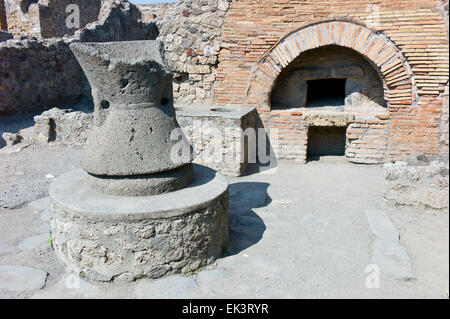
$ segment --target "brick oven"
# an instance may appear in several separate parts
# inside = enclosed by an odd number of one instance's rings
[[[304,164],[308,157],[327,155],[341,155],[355,163],[381,163],[404,159],[413,152],[435,155],[448,153],[448,71],[448,10],[438,0],[370,1],[366,0],[338,1],[292,1],[234,0],[223,27],[222,43],[214,90],[216,103],[220,105],[244,104],[256,108],[268,133],[274,128],[278,129],[277,157]]]
[[[366,141],[365,146],[377,151],[366,153],[367,148],[361,148],[356,145],[358,138],[352,134],[355,120],[373,121],[379,116],[388,116],[382,82],[374,66],[360,54],[351,49],[335,45],[328,45],[306,51],[298,56],[285,67],[276,79],[270,95],[270,106],[273,111],[280,110],[302,114],[303,120],[297,129],[305,131],[301,134],[306,137],[306,153],[302,152],[298,159],[303,161],[308,158],[312,158],[329,155],[345,155],[351,161],[368,163],[381,162],[386,149],[387,131],[383,131],[382,135]],[[369,134],[376,136],[375,131]]]

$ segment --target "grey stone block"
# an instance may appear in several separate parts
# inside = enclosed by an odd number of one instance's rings
[[[400,236],[397,230],[386,213],[376,210],[371,210],[365,212],[369,225],[372,231],[377,238],[381,240],[388,240],[394,242],[399,242]]]
[[[257,134],[257,113],[254,108],[244,107],[230,107],[196,106],[176,105],[175,109],[180,126],[185,130],[188,138],[194,150],[195,154],[194,162],[203,165],[210,167],[226,175],[233,176],[239,176],[244,175],[249,164],[249,158],[248,153],[252,148],[256,148],[256,140],[253,145],[249,139],[245,138],[243,134],[247,129],[252,128]],[[208,152],[214,150],[221,148],[219,152],[215,153],[219,156],[209,156]]]
[[[412,266],[406,249],[397,242],[393,242],[393,241],[376,239],[374,243],[373,263],[378,266],[383,273],[396,279],[401,280],[408,281],[415,278],[413,274]]]
[[[12,291],[19,292],[28,290],[32,290],[41,289],[45,284],[47,273],[43,271],[33,268],[14,265],[2,265],[0,268],[0,288]]]
[[[32,236],[25,239],[19,244],[19,249],[23,250],[44,249],[50,246],[49,242],[50,234],[48,233],[45,233],[33,236]]]
[[[49,287],[42,290],[33,295],[31,299],[64,299],[87,298],[103,298],[105,294],[101,294],[99,287],[92,284],[80,278],[78,274],[66,273],[63,277],[58,283],[53,286]]]
[[[191,277],[175,276],[170,277],[157,280],[141,280],[135,289],[135,294],[137,298],[144,299],[182,299],[195,298],[198,293],[198,288],[195,280]]]

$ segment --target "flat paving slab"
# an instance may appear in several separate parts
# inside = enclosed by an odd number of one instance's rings
[[[25,238],[19,245],[19,248],[22,250],[43,249],[47,247],[46,246],[50,245],[49,243],[50,233],[46,232],[48,233],[44,233],[37,235]]]
[[[198,289],[196,281],[193,278],[177,275],[173,276],[155,280],[147,280],[149,279],[140,280],[136,287],[135,292],[136,297],[140,299],[191,299],[199,296],[197,295]]]
[[[14,265],[4,265],[0,267],[0,289],[4,289],[17,292],[21,292],[27,290],[33,290],[40,289],[44,286],[47,273],[43,271],[33,268]]]

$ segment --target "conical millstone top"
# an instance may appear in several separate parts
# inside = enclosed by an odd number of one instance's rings
[[[132,41],[130,42],[95,43],[72,43],[70,47],[85,73],[91,86],[94,100],[94,130],[90,133],[82,161],[82,166],[90,175],[91,184],[105,192],[122,195],[149,195],[176,190],[185,186],[192,178],[191,156],[187,154],[174,158],[174,149],[181,141],[171,139],[172,132],[180,129],[176,119],[173,105],[172,76],[164,61],[163,54],[164,47],[161,41]],[[188,143],[182,135],[183,143]]]

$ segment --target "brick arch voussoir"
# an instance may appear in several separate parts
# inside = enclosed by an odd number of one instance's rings
[[[284,68],[300,55],[309,50],[330,45],[342,46],[353,50],[361,54],[372,64],[382,80],[385,91],[385,97],[389,105],[396,104],[411,104],[413,97],[413,89],[414,85],[410,69],[401,53],[390,40],[362,25],[347,21],[328,21],[320,23],[315,23],[292,32],[284,37],[261,57],[253,69],[248,83],[246,95],[246,105],[256,105],[259,110],[270,110],[270,94],[277,78]]]

